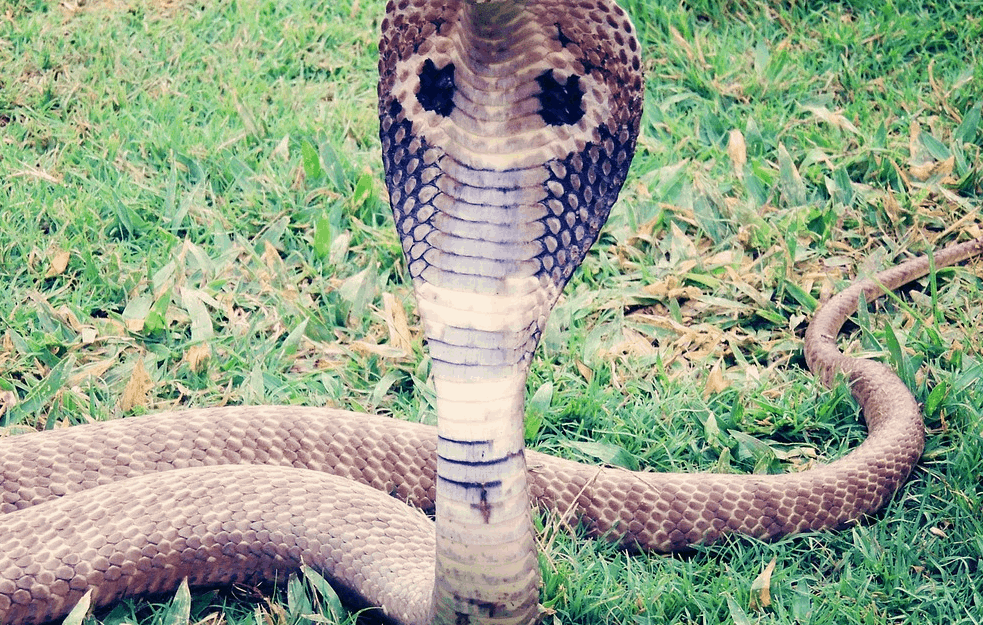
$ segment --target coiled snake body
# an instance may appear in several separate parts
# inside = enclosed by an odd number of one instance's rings
[[[639,46],[625,12],[607,0],[571,2],[433,2],[391,1],[381,29],[379,101],[383,158],[395,221],[418,300],[437,393],[438,429],[330,409],[283,407],[230,407],[168,413],[3,440],[0,454],[3,532],[0,536],[0,624],[38,623],[63,616],[90,588],[97,607],[129,595],[173,589],[183,577],[200,586],[270,580],[306,562],[399,623],[531,623],[537,619],[539,576],[529,501],[581,518],[592,531],[644,549],[675,550],[734,531],[762,538],[841,525],[878,508],[904,481],[923,450],[923,428],[917,405],[899,378],[881,364],[844,357],[833,340],[862,293],[868,301],[929,271],[928,259],[912,260],[841,292],[817,313],[806,334],[806,361],[827,385],[840,373],[847,374],[867,420],[869,437],[857,450],[828,465],[793,475],[765,476],[653,474],[595,468],[523,450],[523,395],[529,362],[551,307],[598,235],[624,180],[638,133],[642,94]],[[983,252],[983,238],[947,248],[934,257],[937,267]],[[436,525],[400,501],[435,511]]]

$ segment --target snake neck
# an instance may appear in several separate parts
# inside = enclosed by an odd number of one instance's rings
[[[380,48],[379,112],[383,162],[396,227],[417,297],[421,320],[431,358],[438,417],[436,612],[436,623],[532,623],[538,619],[539,576],[523,446],[524,389],[529,363],[550,311],[567,281],[597,238],[623,183],[634,149],[641,109],[640,51],[627,15],[609,0],[590,0],[571,7],[557,0],[438,3],[421,0],[402,0],[388,4]]]
[[[480,374],[465,380],[458,375],[462,367],[434,361],[433,373],[437,396],[438,431],[436,501],[436,573],[435,604],[438,623],[530,623],[537,619],[540,577],[528,494],[526,465],[523,449],[523,412],[526,371],[518,370],[512,375],[481,379]]]
[[[436,569],[435,604],[437,623],[531,623],[537,618],[540,578],[528,493],[523,434],[525,384],[530,360],[546,314],[537,279],[498,279],[495,292],[446,288],[418,280],[416,287],[417,300],[431,358],[438,422],[436,504]],[[478,276],[473,285],[480,286],[487,277]]]

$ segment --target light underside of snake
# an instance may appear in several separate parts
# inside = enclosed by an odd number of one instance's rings
[[[833,463],[796,474],[768,476],[658,474],[599,468],[524,451],[522,422],[527,368],[551,307],[598,235],[624,180],[637,137],[642,99],[640,48],[625,12],[606,0],[574,2],[403,2],[391,2],[381,29],[379,103],[383,160],[396,225],[415,287],[437,395],[438,428],[328,409],[288,407],[232,407],[176,412],[6,439],[0,445],[2,534],[0,538],[0,624],[38,623],[63,616],[90,588],[97,607],[125,596],[171,590],[184,578],[199,586],[279,579],[302,563],[318,567],[338,584],[398,623],[532,623],[538,618],[539,578],[529,502],[581,520],[592,531],[630,547],[671,552],[733,532],[763,538],[845,525],[880,507],[905,480],[922,452],[924,435],[918,405],[897,376],[882,364],[842,356],[833,339],[862,294],[867,301],[929,272],[929,258],[912,260],[851,286],[820,309],[805,335],[808,366],[828,385],[844,374],[864,411],[870,436],[857,449]],[[983,238],[938,251],[933,264],[944,267],[983,252]],[[436,523],[404,503],[436,513]]]

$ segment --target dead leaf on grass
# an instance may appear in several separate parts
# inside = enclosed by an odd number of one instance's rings
[[[771,605],[770,590],[770,580],[776,566],[776,559],[774,556],[763,570],[751,584],[750,607],[753,610],[759,610],[767,607]]]
[[[605,355],[610,358],[616,355],[624,355],[633,359],[656,354],[658,351],[652,344],[649,338],[641,333],[629,328],[622,328],[622,340],[612,345]]]
[[[703,292],[698,287],[692,286],[679,286],[679,280],[677,276],[673,275],[669,275],[665,279],[650,283],[642,287],[642,291],[646,294],[662,300],[672,299],[683,300],[694,299],[700,297]]]
[[[284,162],[289,161],[290,155],[289,145],[290,135],[286,134],[271,152],[271,156],[275,157]]]
[[[952,156],[942,161],[932,161],[920,164],[911,164],[909,167],[909,174],[913,180],[920,182],[925,182],[933,179],[945,184],[952,184],[957,182],[951,175],[953,171],[955,160],[954,156]]]
[[[185,354],[184,359],[194,373],[200,373],[206,366],[211,357],[211,350],[207,343],[196,343],[189,348]]]
[[[728,154],[731,160],[734,171],[739,180],[743,180],[744,176],[744,168],[747,162],[747,148],[744,136],[739,129],[734,129],[730,131],[727,149]]]
[[[17,404],[17,395],[12,391],[6,390],[4,391],[0,391],[0,415],[1,417]]]
[[[92,378],[98,379],[118,361],[115,356],[86,365],[70,377],[66,385],[70,388],[75,387],[87,379]]]
[[[913,182],[920,183],[931,182],[935,184],[953,184],[958,181],[952,176],[955,160],[953,155],[940,161],[936,157],[938,153],[934,154],[929,148],[928,143],[933,141],[937,143],[929,134],[927,139],[923,139],[921,127],[917,121],[913,121],[909,130],[909,154],[907,175]]]
[[[69,251],[63,250],[57,250],[49,256],[49,266],[45,274],[44,278],[50,278],[63,274],[67,268],[71,256]]]
[[[823,106],[807,106],[802,107],[814,115],[818,119],[838,129],[847,131],[856,135],[860,134],[859,130],[847,119],[840,113],[831,111]]]
[[[696,265],[694,259],[702,258],[700,252],[695,244],[677,224],[673,221],[670,227],[669,243],[671,260],[678,265],[683,263],[688,260],[694,263],[684,268],[678,266],[673,269],[679,273],[684,273]]]
[[[675,27],[670,27],[670,34],[675,45],[682,50],[690,62],[696,62],[696,56],[694,53],[693,49],[688,42]]]
[[[53,174],[36,167],[28,167],[28,168],[13,172],[10,177],[26,177],[38,179],[60,186],[63,181],[60,175]]]
[[[137,407],[146,407],[149,403],[149,393],[153,386],[153,382],[145,368],[142,356],[136,358],[130,378],[125,387],[120,402],[120,407],[123,412],[128,412]]]
[[[893,223],[899,222],[900,205],[890,188],[886,188],[883,197],[883,208]]]
[[[411,335],[405,310],[401,303],[390,293],[382,293],[382,299],[384,308],[383,312],[389,335],[389,344],[394,348],[402,351],[407,355],[412,353]]]
[[[593,370],[585,364],[579,359],[575,359],[575,364],[579,372],[584,379],[589,383],[592,381],[594,374]]]
[[[404,350],[395,348],[390,344],[380,344],[364,340],[357,340],[351,343],[351,348],[362,354],[375,355],[383,358],[397,360],[405,358],[407,354]]]
[[[127,330],[134,334],[142,332],[146,322],[147,316],[150,312],[153,302],[152,298],[146,294],[142,294],[131,298],[124,309],[122,314],[122,318]]]
[[[712,395],[720,393],[728,388],[729,384],[724,377],[719,363],[715,363],[712,368],[707,378],[703,394],[703,398],[707,398]]]

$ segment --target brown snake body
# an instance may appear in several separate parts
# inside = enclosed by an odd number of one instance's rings
[[[879,508],[905,480],[922,452],[924,436],[918,405],[896,375],[883,365],[842,355],[834,338],[862,294],[868,301],[929,272],[929,258],[911,260],[843,290],[818,311],[805,336],[805,360],[827,386],[844,373],[864,411],[870,436],[842,459],[794,475],[765,476],[657,474],[593,467],[523,450],[521,421],[527,366],[551,307],[598,233],[619,190],[633,152],[641,100],[637,41],[623,11],[603,1],[580,2],[563,14],[554,3],[390,3],[380,48],[380,109],[383,155],[393,209],[432,357],[439,428],[328,409],[285,407],[230,407],[172,412],[1,440],[0,624],[38,623],[63,616],[88,589],[98,607],[124,596],[170,590],[184,577],[197,586],[272,580],[306,562],[398,623],[457,622],[529,623],[537,619],[538,573],[528,501],[582,520],[593,533],[620,540],[625,547],[673,551],[733,532],[764,538],[843,525]],[[940,268],[983,253],[983,238],[936,252],[933,263]],[[436,525],[401,501],[436,513]]]

